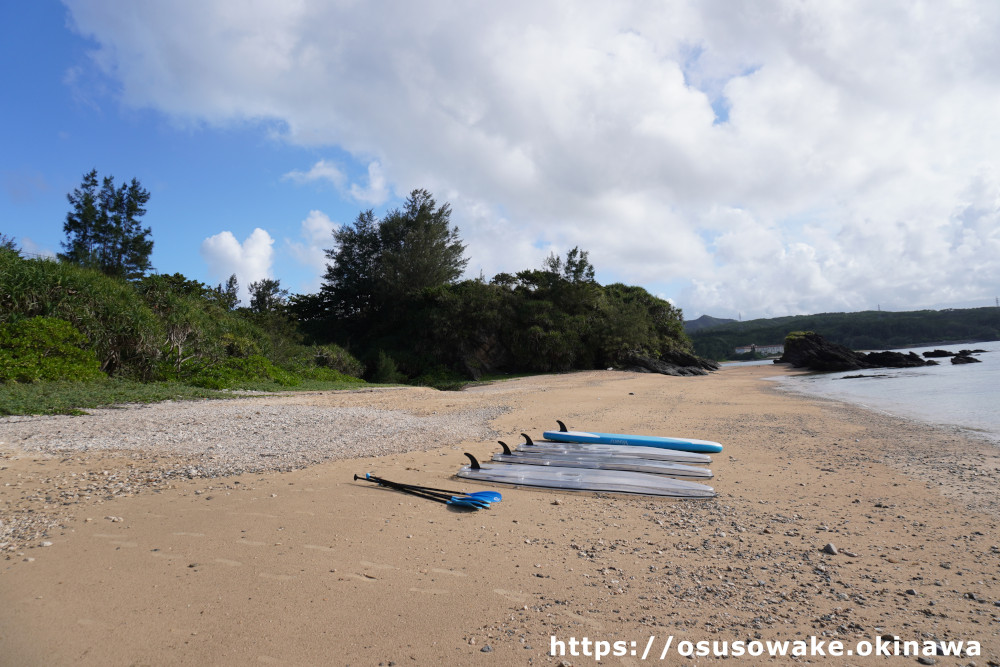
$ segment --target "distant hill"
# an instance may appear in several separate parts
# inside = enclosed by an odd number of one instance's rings
[[[826,340],[844,345],[854,350],[883,350],[903,348],[910,346],[1000,340],[1000,308],[993,307],[984,308],[911,311],[907,312],[866,311],[851,313],[826,313],[736,322],[731,320],[723,324],[695,329],[685,328],[699,356],[717,360],[733,359],[736,347],[754,344],[760,346],[782,344],[786,335],[793,331],[813,331],[823,336]]]
[[[684,328],[687,333],[691,334],[697,331],[710,327],[718,326],[729,323],[736,322],[736,320],[712,317],[706,314],[694,320],[684,321]]]

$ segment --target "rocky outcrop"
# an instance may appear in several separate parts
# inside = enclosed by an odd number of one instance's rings
[[[859,354],[842,345],[827,341],[819,335],[812,332],[794,332],[786,337],[783,355],[774,363],[787,363],[797,368],[805,368],[818,371],[848,371],[869,368],[861,359]]]
[[[788,363],[795,367],[827,372],[848,371],[885,367],[899,368],[936,365],[935,361],[924,359],[912,352],[906,354],[888,351],[865,354],[853,351],[842,345],[827,341],[821,336],[812,332],[794,332],[785,339],[784,355],[774,363]]]
[[[671,351],[656,358],[635,353],[629,356],[623,365],[625,370],[634,372],[655,373],[674,376],[686,376],[705,375],[711,371],[718,370],[719,366],[717,362],[701,358],[689,353],[678,351]]]
[[[904,354],[899,352],[887,351],[875,352],[860,355],[872,367],[889,367],[896,368],[915,367],[931,365],[937,365],[938,362],[924,359],[912,352]]]
[[[950,359],[952,364],[957,364],[980,363],[980,360],[972,356],[973,351],[967,350],[962,350]]]
[[[934,358],[953,357],[956,353],[944,350],[936,349],[937,350],[928,351],[923,353],[923,357],[928,358]]]

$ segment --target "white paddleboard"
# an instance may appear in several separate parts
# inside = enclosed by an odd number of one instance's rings
[[[553,489],[691,498],[712,498],[717,494],[712,487],[694,482],[638,472],[588,469],[494,463],[479,464],[471,454],[465,454],[473,461],[471,465],[464,466],[456,473],[459,477],[481,481]]]

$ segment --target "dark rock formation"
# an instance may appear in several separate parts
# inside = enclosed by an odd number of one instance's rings
[[[895,368],[916,367],[930,365],[937,365],[938,362],[924,359],[912,352],[905,354],[898,352],[885,351],[881,352],[874,352],[861,355],[868,364],[872,365],[869,367],[890,367]]]
[[[924,352],[922,357],[929,358],[953,357],[956,353],[944,350],[936,349],[936,350]]]
[[[965,354],[967,351],[964,350],[951,358],[951,364],[958,364],[981,363],[981,360],[974,357],[969,354]]]
[[[705,375],[710,371],[718,370],[719,366],[717,362],[701,358],[689,353],[678,351],[663,353],[659,358],[655,358],[639,354],[633,354],[628,357],[623,365],[626,371],[656,373],[674,376],[684,376]]]
[[[842,371],[859,370],[870,367],[861,361],[859,354],[842,345],[826,341],[819,335],[812,332],[795,332],[786,337],[783,355],[774,363],[787,363],[798,368],[806,368],[819,371]]]
[[[842,345],[827,341],[821,336],[812,332],[795,332],[786,337],[784,355],[774,363],[788,363],[795,367],[827,372],[860,370],[872,368],[887,367],[899,368],[936,365],[936,361],[928,361],[911,352],[907,354],[886,351],[866,354],[853,351]]]

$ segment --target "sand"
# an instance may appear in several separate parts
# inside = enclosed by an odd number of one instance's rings
[[[256,398],[279,405],[376,407],[419,415],[489,409],[488,427],[512,444],[523,431],[537,438],[562,418],[571,428],[685,436],[720,441],[726,447],[712,465],[718,498],[706,502],[500,488],[505,500],[489,510],[467,513],[351,479],[354,473],[373,472],[393,480],[453,488],[488,488],[453,478],[468,450],[486,460],[498,447],[481,439],[376,457],[330,460],[289,472],[263,472],[213,478],[176,476],[144,487],[140,478],[153,464],[146,454],[100,451],[54,456],[20,450],[11,440],[0,446],[0,515],[7,520],[33,512],[57,522],[38,536],[28,535],[0,560],[0,664],[16,665],[286,664],[291,665],[587,665],[593,657],[550,654],[554,637],[570,650],[570,639],[620,642],[629,655],[604,657],[602,664],[709,664],[722,658],[678,656],[682,641],[842,641],[847,648],[883,635],[906,641],[955,640],[979,642],[979,656],[935,658],[939,664],[1000,664],[1000,449],[955,432],[918,425],[845,405],[778,392],[765,378],[793,371],[749,365],[689,379],[604,371],[516,379],[452,394],[416,389]],[[67,480],[122,475],[133,470],[126,492],[59,496]],[[915,664],[916,657],[827,657],[773,659],[772,663]],[[744,656],[729,662],[760,665],[768,659]],[[164,456],[155,465],[185,465]],[[672,649],[658,661],[668,637]]]

